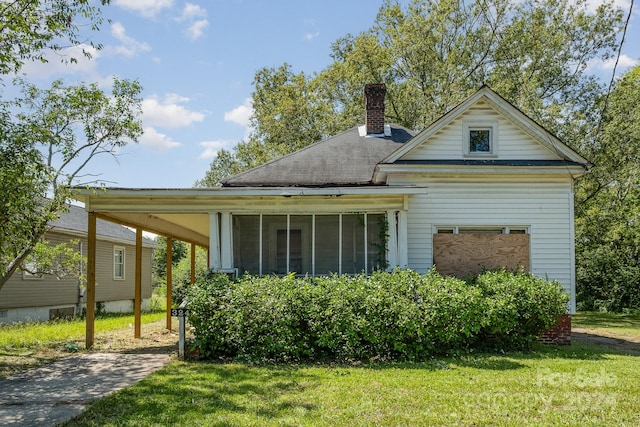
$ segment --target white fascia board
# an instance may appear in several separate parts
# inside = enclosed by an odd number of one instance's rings
[[[534,166],[501,166],[489,165],[485,166],[481,165],[468,166],[442,165],[391,165],[378,165],[377,174],[386,178],[389,174],[397,173],[438,174],[493,174],[516,175],[528,174],[531,175],[547,175],[551,174],[560,175],[565,175],[570,174],[574,179],[586,173],[584,168],[580,166],[568,166],[546,167]]]
[[[421,187],[413,186],[390,187],[384,186],[363,186],[361,187],[233,187],[225,187],[205,189],[127,189],[120,188],[108,189],[96,193],[90,189],[74,190],[74,194],[80,201],[88,201],[93,198],[138,197],[176,197],[197,198],[239,196],[311,196],[338,195],[419,194],[427,190]]]

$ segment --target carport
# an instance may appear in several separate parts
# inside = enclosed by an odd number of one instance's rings
[[[195,206],[191,203],[183,204],[184,200],[197,198],[193,191],[177,190],[155,190],[148,195],[148,191],[124,189],[111,189],[107,192],[97,189],[85,189],[75,188],[73,197],[83,202],[88,215],[88,231],[86,301],[86,348],[91,348],[94,343],[96,268],[96,222],[98,218],[136,229],[134,314],[135,318],[134,338],[141,338],[142,272],[142,233],[145,231],[165,236],[167,240],[167,297],[166,328],[171,329],[171,310],[172,287],[171,277],[172,241],[179,240],[191,245],[191,283],[195,282],[195,249],[197,245],[209,250],[210,223],[212,215],[206,209]]]

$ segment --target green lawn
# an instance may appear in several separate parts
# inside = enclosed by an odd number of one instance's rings
[[[391,364],[343,366],[339,365],[257,366],[242,364],[191,363],[176,361],[134,386],[97,401],[78,419],[66,424],[70,426],[140,426],[173,425],[242,426],[397,426],[448,425],[479,426],[547,425],[640,426],[640,357],[588,344],[575,343],[568,347],[537,346],[533,352],[504,354],[468,354],[463,356],[438,358],[423,364]],[[595,322],[599,315],[579,315],[577,323]],[[634,323],[629,329],[640,338],[640,329]]]

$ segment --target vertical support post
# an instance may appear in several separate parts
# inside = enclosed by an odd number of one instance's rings
[[[397,224],[396,213],[393,209],[386,212],[387,217],[388,231],[387,254],[387,260],[390,271],[398,265],[397,260]]]
[[[407,211],[398,211],[398,224],[397,237],[398,241],[397,258],[397,264],[402,268],[408,268],[408,230]]]
[[[172,243],[173,239],[171,237],[167,237],[166,258],[166,324],[166,329],[171,330],[171,326],[172,318],[171,314],[172,298]]]
[[[220,218],[220,247],[221,269],[233,269],[233,256],[232,217],[230,212],[222,212]]]
[[[142,228],[136,228],[136,244],[135,267],[135,286],[134,309],[134,338],[141,338],[141,316],[142,288]]]
[[[86,349],[92,348],[94,343],[95,309],[95,303],[96,297],[95,293],[96,281],[96,216],[94,212],[88,212],[88,238],[87,261],[87,278],[86,301],[86,316],[85,320],[86,324]]]
[[[210,268],[218,270],[222,267],[221,262],[220,239],[219,214],[215,212],[210,214],[210,221],[209,244],[210,251],[209,256],[209,260]]]
[[[190,284],[194,284],[195,283],[196,263],[196,247],[195,243],[191,243],[191,269],[190,274],[191,272],[190,280]]]

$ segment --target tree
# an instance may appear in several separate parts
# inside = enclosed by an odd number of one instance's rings
[[[640,67],[636,67],[619,80],[609,98],[602,98],[601,103],[607,102],[607,107],[602,119],[601,132],[596,144],[590,145],[588,155],[595,165],[592,172],[579,181],[576,191],[576,217],[577,291],[581,309],[590,310],[619,311],[626,309],[640,310]]]
[[[98,30],[100,25],[103,21],[99,7],[95,6],[96,2],[85,0],[13,0],[1,2],[0,7],[0,76],[18,72],[26,61],[32,60],[46,62],[46,51],[60,52],[65,47],[83,45],[81,51],[84,56],[91,57],[91,48],[100,49],[101,45],[82,39],[81,34],[81,27],[90,26],[93,31]],[[75,62],[77,58],[62,56],[61,61]],[[107,5],[111,0],[101,0],[100,5]]]
[[[111,95],[106,94],[94,84],[66,86],[60,81],[55,81],[49,89],[41,89],[22,80],[15,81],[23,92],[18,99],[0,101],[0,196],[0,261],[2,265],[0,276],[0,289],[18,268],[26,268],[25,261],[38,272],[61,274],[68,271],[68,267],[77,257],[62,246],[52,247],[42,240],[51,223],[64,210],[70,195],[68,185],[96,182],[97,178],[86,175],[86,167],[94,157],[106,154],[116,157],[118,148],[138,138],[142,132],[139,120],[141,87],[138,82],[114,79]],[[84,28],[96,32],[102,22],[101,10],[98,5],[107,5],[109,0],[14,0],[0,3],[0,73],[2,84],[6,85],[4,76],[17,74],[28,60],[46,62],[51,52],[59,54],[61,62],[74,63],[78,58],[68,55],[64,48],[76,46],[81,55],[91,57],[91,51],[102,46],[84,38]]]
[[[158,246],[154,251],[153,258],[153,271],[156,277],[163,281],[166,280],[167,262],[167,238],[163,236],[157,236],[155,240]],[[172,242],[172,265],[175,266],[184,258],[189,254],[189,248],[185,243],[181,241],[173,239]]]
[[[0,257],[3,267],[0,283],[0,288],[16,270],[20,268],[32,250],[49,229],[50,223],[64,210],[71,195],[69,185],[95,183],[96,176],[84,174],[86,167],[94,157],[105,155],[116,157],[118,149],[131,141],[135,141],[143,133],[139,119],[141,86],[137,82],[114,79],[111,95],[106,94],[95,84],[66,86],[60,81],[55,81],[49,89],[44,90],[22,81],[22,97],[4,104],[5,118],[3,138],[0,142],[0,167],[2,175],[2,187],[3,208],[0,212],[0,220],[3,225],[0,235]],[[47,258],[44,253],[34,260]],[[13,106],[14,113],[8,113]]]
[[[381,8],[371,29],[355,36],[349,34],[335,42],[332,48],[333,63],[314,76],[293,73],[288,65],[273,69],[260,69],[255,78],[253,132],[249,141],[239,143],[233,153],[226,152],[212,162],[209,176],[219,178],[230,172],[240,171],[312,143],[363,122],[362,89],[365,83],[384,82],[387,87],[387,120],[415,130],[422,130],[484,84],[488,84],[508,100],[578,149],[591,143],[598,120],[597,96],[606,90],[587,70],[591,61],[609,59],[615,54],[622,23],[622,12],[610,4],[602,4],[595,13],[588,12],[586,0],[528,0],[514,3],[509,0],[477,0],[470,2],[451,0],[413,0],[405,10],[398,3],[387,0]]]

